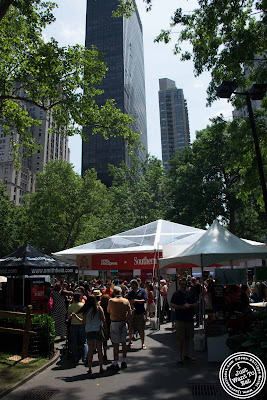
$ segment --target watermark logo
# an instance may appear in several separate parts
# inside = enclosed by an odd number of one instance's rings
[[[239,399],[247,399],[252,397],[259,393],[265,384],[266,378],[266,371],[264,365],[260,359],[252,353],[244,352],[239,352],[233,354],[226,358],[220,368],[219,375],[220,382],[224,390],[233,397]]]

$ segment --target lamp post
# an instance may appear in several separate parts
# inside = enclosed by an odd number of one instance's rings
[[[262,100],[267,90],[267,84],[254,84],[248,92],[234,92],[237,88],[236,82],[232,81],[224,81],[218,88],[216,92],[217,96],[221,98],[230,98],[231,94],[240,95],[245,95],[246,99],[249,117],[253,138],[254,142],[255,150],[259,173],[265,207],[265,213],[267,217],[267,196],[266,181],[264,176],[264,172],[262,159],[256,127],[253,111],[251,103],[251,100]]]

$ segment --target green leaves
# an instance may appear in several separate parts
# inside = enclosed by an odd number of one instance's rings
[[[211,224],[215,218],[220,217],[228,225],[230,230],[237,235],[250,238],[255,240],[264,241],[264,212],[263,197],[260,189],[258,172],[253,142],[250,128],[247,120],[235,120],[231,123],[226,121],[221,117],[212,120],[212,124],[202,131],[197,132],[197,137],[193,144],[177,154],[172,161],[172,167],[167,188],[167,197],[171,206],[167,213],[167,217],[176,222],[205,228],[207,224]],[[266,135],[263,130],[259,129],[259,135],[266,166]],[[265,124],[260,118],[261,124]]]
[[[29,128],[40,123],[31,115],[29,110],[31,106],[36,106],[45,111],[47,119],[52,112],[54,124],[50,131],[56,132],[60,130],[62,134],[73,135],[78,133],[83,135],[83,126],[92,126],[93,133],[102,134],[107,138],[111,136],[119,136],[126,139],[130,147],[137,141],[139,134],[132,132],[131,128],[133,121],[132,117],[124,114],[117,108],[113,100],[109,100],[99,108],[94,99],[103,92],[98,87],[105,75],[107,68],[96,48],[93,47],[89,50],[82,46],[60,47],[55,39],[45,42],[42,38],[42,30],[46,24],[53,21],[51,10],[55,7],[53,3],[27,0],[14,2],[0,24],[0,114],[6,135],[16,131],[20,136],[20,143],[14,147],[14,157],[19,158],[22,146],[28,155],[37,149]]]
[[[106,189],[102,183],[96,179],[96,172],[89,169],[83,178],[77,174],[75,174],[71,165],[61,160],[57,160],[47,164],[44,173],[40,173],[37,178],[36,192],[28,196],[26,208],[28,217],[28,230],[29,242],[43,251],[50,253],[61,250],[66,248],[73,247],[80,234],[84,230],[91,218],[100,214],[105,207]],[[90,242],[90,235],[86,240]]]
[[[224,81],[235,80],[240,88],[250,88],[252,83],[265,83],[267,78],[266,59],[266,38],[267,34],[266,13],[266,1],[252,0],[228,0],[224,1],[218,0],[197,0],[198,5],[192,12],[184,11],[180,6],[173,14],[170,24],[170,29],[162,30],[156,38],[154,42],[170,43],[174,31],[178,37],[174,46],[174,54],[180,54],[182,61],[193,59],[195,77],[206,71],[211,71],[211,81],[207,91],[209,105],[216,99],[216,88]],[[134,0],[125,1],[120,0],[120,14],[129,17],[134,6]],[[148,4],[150,9],[153,1],[143,0]],[[190,44],[191,51],[188,51],[188,44]]]
[[[113,177],[113,183],[108,192],[108,204],[107,215],[104,219],[103,226],[106,226],[106,236],[133,228],[164,217],[166,203],[164,189],[166,178],[164,169],[160,160],[154,157],[148,157],[144,163],[140,163],[134,158],[132,168],[122,164],[119,168],[111,166],[110,170]]]

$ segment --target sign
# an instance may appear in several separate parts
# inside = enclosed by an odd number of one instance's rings
[[[131,253],[109,254],[102,254],[92,255],[92,270],[122,270],[145,269],[149,269],[158,268],[157,254],[153,252],[154,253]],[[160,253],[158,257],[162,257],[162,253]]]
[[[79,268],[79,270],[92,270],[92,255],[77,255],[76,260],[76,262]]]
[[[246,285],[247,283],[246,270],[244,269],[216,269],[215,272],[215,279],[218,284],[225,285],[234,285],[241,284]]]
[[[42,278],[31,279],[31,303],[33,307],[33,312],[38,313],[44,313],[45,306],[44,302],[45,298],[45,280],[46,279]]]

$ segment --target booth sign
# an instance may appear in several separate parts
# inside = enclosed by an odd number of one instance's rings
[[[102,254],[92,255],[92,270],[126,270],[141,269],[150,270],[154,268],[158,268],[158,263],[157,254],[153,253],[131,253],[109,254]],[[160,259],[162,256],[162,252],[159,255]]]

